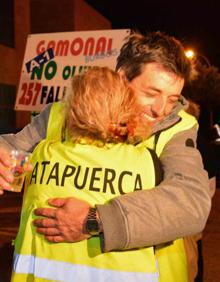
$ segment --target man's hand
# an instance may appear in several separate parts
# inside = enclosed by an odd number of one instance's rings
[[[11,191],[13,191],[14,190],[11,185],[14,179],[13,173],[11,171],[12,166],[13,162],[10,150],[9,150],[4,147],[3,148],[0,144],[0,194],[1,196],[4,192],[4,190]],[[27,163],[29,164],[25,167],[25,171],[27,172],[32,170],[32,167],[30,163]]]
[[[34,220],[34,224],[37,228],[37,232],[44,234],[46,239],[51,242],[75,242],[87,239],[91,236],[84,233],[83,227],[85,220],[87,217],[90,205],[86,202],[75,198],[59,198],[55,199],[51,199],[47,202],[52,206],[57,208],[39,208],[35,210],[35,215],[41,216],[45,217],[38,219]]]
[[[4,190],[12,191],[11,190],[10,182],[11,184],[13,181],[13,175],[10,169],[11,167],[12,161],[10,155],[10,151],[2,147],[0,147],[0,194],[1,196],[4,192]]]

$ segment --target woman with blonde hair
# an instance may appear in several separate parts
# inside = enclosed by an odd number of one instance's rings
[[[73,78],[70,89],[64,101],[55,103],[51,109],[46,139],[40,142],[34,151],[32,159],[33,171],[27,176],[19,231],[15,241],[15,249],[12,281],[33,281],[37,282],[46,281],[117,281],[159,281],[158,269],[153,247],[144,247],[121,251],[116,250],[108,253],[102,252],[104,234],[101,223],[95,208],[96,204],[103,204],[118,196],[126,197],[129,192],[138,193],[146,189],[151,189],[161,180],[156,177],[155,168],[158,164],[155,155],[146,147],[144,140],[151,134],[151,124],[145,117],[144,107],[138,102],[134,93],[118,74],[107,68],[93,68],[85,73]],[[44,239],[33,227],[33,213],[36,208],[47,206],[47,199],[56,197],[73,197],[84,201],[90,205],[85,207],[85,220],[79,231],[81,242],[69,243],[73,238],[65,238],[67,242],[59,243],[60,238],[58,233],[54,238],[57,244],[52,244]],[[56,117],[61,121],[54,131],[53,122]],[[82,218],[77,214],[70,220],[82,222]],[[128,217],[136,217],[133,215],[128,213]],[[143,224],[149,224],[145,221],[143,217]]]
[[[140,141],[147,138],[151,134],[150,124],[148,120],[144,118],[144,107],[139,104],[138,103],[134,93],[128,86],[126,82],[115,72],[105,67],[103,68],[95,67],[83,74],[74,77],[72,81],[71,90],[65,98],[66,125],[71,136],[79,141],[82,137],[86,137],[88,142],[93,143],[97,141],[101,141],[107,143],[114,142],[112,143],[123,142],[132,143]]]

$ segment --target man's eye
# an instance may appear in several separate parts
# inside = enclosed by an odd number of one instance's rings
[[[170,103],[174,103],[178,102],[178,97],[170,97],[169,100]]]
[[[144,93],[146,97],[153,98],[157,95],[153,93],[148,93],[146,92]]]

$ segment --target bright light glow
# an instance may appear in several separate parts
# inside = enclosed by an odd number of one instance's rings
[[[208,58],[203,55],[193,51],[192,49],[189,49],[185,51],[185,54],[188,59],[198,61],[203,64],[205,63],[209,68],[211,66],[211,64],[208,59]],[[202,62],[201,60],[202,58]]]
[[[185,53],[185,54],[187,58],[192,59],[195,55],[193,50],[187,50]]]

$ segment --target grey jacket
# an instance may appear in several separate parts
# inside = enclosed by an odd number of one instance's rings
[[[206,223],[211,207],[211,199],[209,195],[209,189],[208,174],[203,168],[201,156],[197,149],[194,147],[186,145],[186,139],[192,139],[196,145],[197,132],[196,128],[177,133],[166,145],[160,157],[165,172],[164,179],[155,189],[139,191],[117,197],[107,204],[97,206],[102,221],[104,233],[104,250],[107,251],[118,249],[120,250],[155,245],[170,241],[202,231]],[[33,121],[17,134],[8,134],[0,136],[0,144],[8,147],[12,147],[28,151],[32,151],[41,140],[45,138],[47,126],[51,105],[48,105]],[[184,98],[167,118],[163,119],[154,129],[154,133],[172,126],[178,119],[177,112],[187,105]]]

